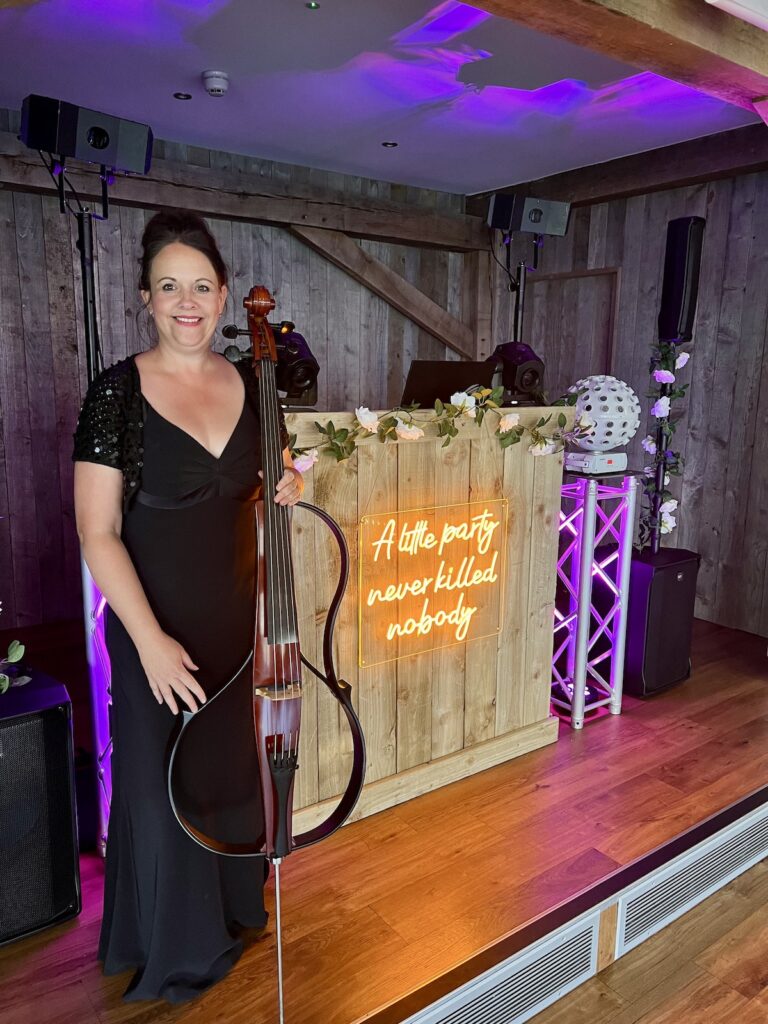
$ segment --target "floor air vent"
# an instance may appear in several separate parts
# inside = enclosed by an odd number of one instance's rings
[[[768,815],[763,807],[746,828],[743,819],[733,828],[717,836],[681,857],[651,884],[632,890],[622,899],[620,907],[618,955],[622,955],[687,911],[764,857],[768,851]]]
[[[576,931],[562,932],[555,941],[519,955],[411,1018],[404,1024],[521,1024],[594,974],[596,968],[597,918],[592,918]]]

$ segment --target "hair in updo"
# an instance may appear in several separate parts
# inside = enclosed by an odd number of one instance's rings
[[[166,245],[177,242],[195,249],[207,257],[214,269],[220,287],[227,285],[228,273],[227,268],[211,232],[204,220],[198,215],[188,211],[178,210],[165,210],[153,216],[146,226],[142,238],[142,255],[139,261],[140,265],[139,288],[143,291],[150,291],[150,273],[153,260]]]

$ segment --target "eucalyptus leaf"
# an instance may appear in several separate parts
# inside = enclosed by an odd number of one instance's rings
[[[9,646],[7,656],[7,661],[10,663],[14,663],[18,662],[23,658],[25,651],[25,646],[18,641],[14,640]]]
[[[11,684],[10,682],[11,687],[19,687],[25,685],[30,682],[32,677],[28,675],[21,675],[23,676],[18,676],[12,679]]]
[[[5,693],[9,688],[10,684],[10,680],[7,674],[0,674],[0,694]]]
[[[558,425],[561,429],[565,427],[567,423],[567,418],[562,412],[558,416]]]

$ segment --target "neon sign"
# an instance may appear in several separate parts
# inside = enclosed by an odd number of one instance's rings
[[[361,666],[369,666],[496,634],[500,628],[504,553],[507,534],[507,499],[424,508],[363,517],[359,525],[359,659]]]

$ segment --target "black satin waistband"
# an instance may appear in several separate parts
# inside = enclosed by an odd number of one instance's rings
[[[176,510],[191,506],[214,497],[219,493],[215,482],[202,485],[182,496],[162,496],[151,494],[143,490],[139,490],[135,497],[136,502],[151,508],[169,510]]]

